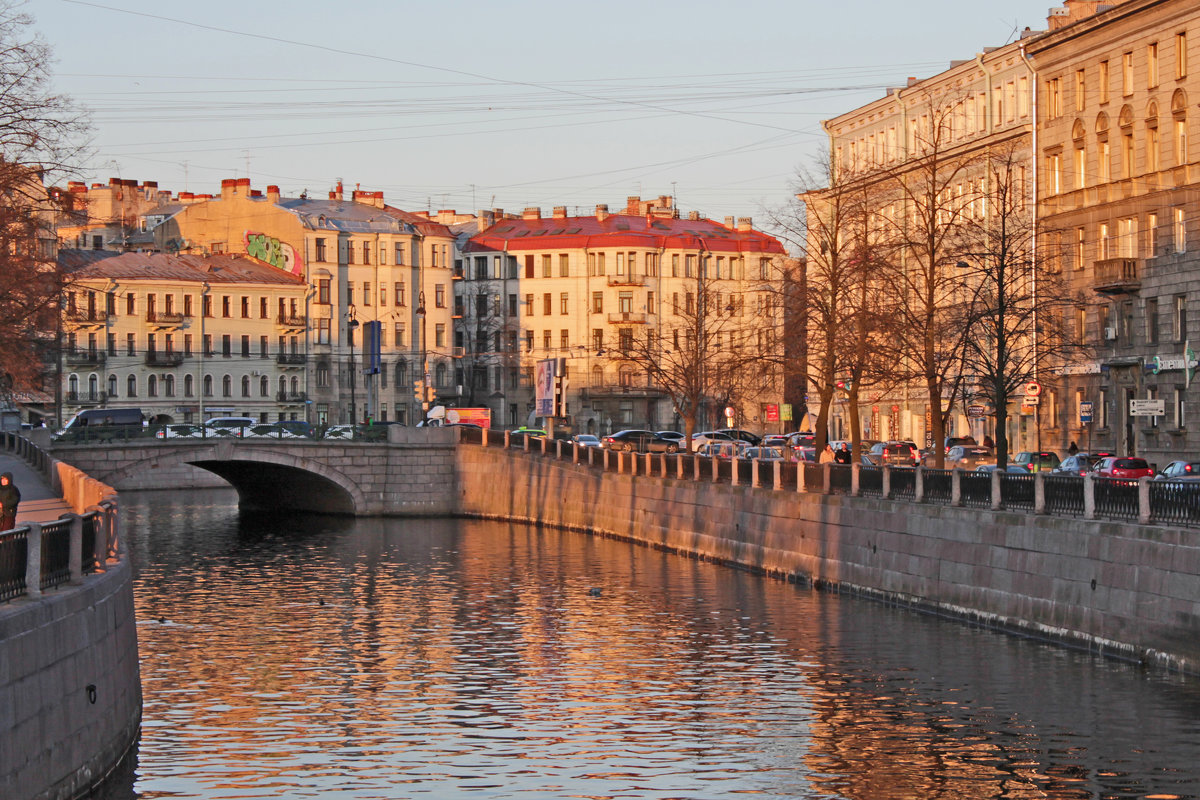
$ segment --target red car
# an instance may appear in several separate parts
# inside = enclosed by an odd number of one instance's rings
[[[1106,457],[1096,464],[1091,473],[1093,477],[1135,480],[1144,477],[1154,477],[1154,471],[1144,459],[1135,457]]]

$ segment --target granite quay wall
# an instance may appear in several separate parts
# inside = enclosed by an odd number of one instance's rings
[[[83,795],[112,770],[134,742],[139,729],[142,705],[132,587],[132,569],[120,541],[116,521],[117,499],[112,489],[15,436],[2,439],[5,449],[27,459],[74,511],[53,522],[32,522],[0,535],[0,796],[8,800],[66,800]]]
[[[516,520],[612,536],[830,589],[855,593],[1173,669],[1200,671],[1200,530],[917,502],[821,493],[831,488],[805,476],[765,489],[733,484],[740,467],[687,458],[681,480],[678,460],[639,457],[636,475],[626,455],[619,473],[611,462],[606,470],[574,460],[569,445],[562,459],[532,451],[465,445],[459,448],[460,513],[467,516]]]

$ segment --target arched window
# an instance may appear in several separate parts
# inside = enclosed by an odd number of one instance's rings
[[[596,387],[601,387],[604,383],[604,371],[602,365],[593,365],[591,369],[591,386]]]
[[[192,397],[194,393],[194,376],[188,373],[184,378],[184,397]]]
[[[222,377],[222,397],[232,397],[232,379],[230,375],[227,374]]]
[[[260,379],[260,397],[269,397],[270,393],[269,382],[268,376],[263,375]]]
[[[175,397],[176,381],[174,375],[168,374],[163,378],[164,390],[164,395],[168,397]]]
[[[241,383],[241,396],[248,399],[251,395],[251,383],[250,376],[242,376]]]
[[[118,389],[118,380],[116,374],[110,374],[107,381],[108,389],[107,389],[109,397],[113,398],[117,397]]]
[[[90,400],[99,400],[99,388],[98,378],[95,374],[91,374],[88,379],[89,387],[88,392]]]
[[[296,396],[299,392],[298,376],[293,376],[290,380],[290,392]]]
[[[403,387],[408,384],[408,367],[407,362],[403,359],[399,359],[395,366],[395,384],[397,388]]]
[[[158,380],[156,375],[151,375],[148,377],[147,390],[147,397],[158,397]]]
[[[77,375],[71,374],[68,378],[68,396],[70,400],[75,400],[78,398],[79,388],[79,379]]]
[[[214,389],[213,384],[213,379],[211,375],[205,375],[203,378],[203,395],[206,397],[212,397]]]
[[[129,375],[127,379],[127,388],[126,397],[137,397],[137,377],[134,375]]]
[[[445,363],[439,362],[435,368],[435,386],[440,387],[446,386],[447,370]]]
[[[636,374],[635,369],[627,365],[621,367],[619,370],[619,384],[623,387],[633,386],[635,384]]]
[[[280,376],[278,380],[278,392],[281,397],[286,394],[287,388],[287,382],[286,377]]]

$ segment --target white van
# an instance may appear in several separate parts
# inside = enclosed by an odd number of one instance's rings
[[[208,436],[221,436],[244,437],[251,427],[259,425],[259,421],[253,418],[244,416],[231,416],[227,417],[216,417],[208,419],[205,424]]]

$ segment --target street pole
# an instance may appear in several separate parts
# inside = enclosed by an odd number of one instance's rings
[[[418,297],[418,305],[416,312],[420,319],[420,344],[422,381],[422,411],[429,412],[429,400],[430,378],[427,356],[426,321],[427,313],[425,305],[425,297],[424,292],[420,291]]]
[[[349,377],[351,397],[350,414],[352,427],[357,424],[356,407],[356,387],[354,341],[354,332],[358,325],[356,318],[354,305],[350,305],[348,309],[347,334],[350,346]]]

